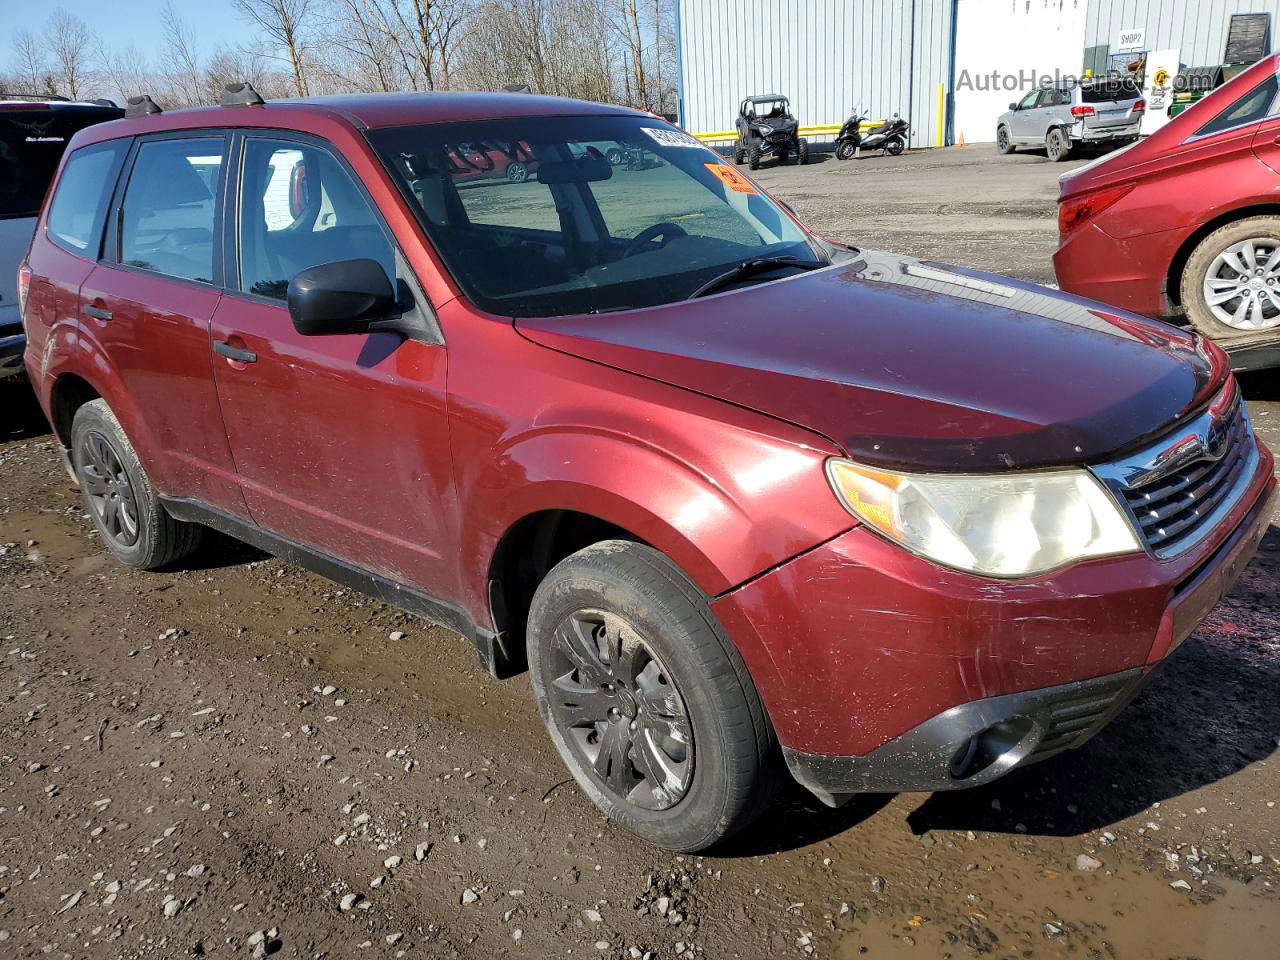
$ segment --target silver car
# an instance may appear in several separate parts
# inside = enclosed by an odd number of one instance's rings
[[[124,116],[124,112],[107,101],[72,102],[56,97],[12,95],[0,95],[0,380],[21,375],[25,338],[19,314],[17,273],[31,243],[36,218],[49,183],[71,136],[84,126]]]
[[[1058,162],[1067,159],[1074,147],[1094,144],[1110,148],[1123,146],[1137,140],[1146,104],[1139,87],[1130,79],[1107,79],[1089,83],[1060,82],[1048,87],[1039,87],[1026,95],[999,118],[997,128],[997,147],[1001,154],[1011,154],[1019,145],[1046,149],[1050,161]]]

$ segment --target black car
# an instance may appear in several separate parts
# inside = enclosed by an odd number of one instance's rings
[[[737,138],[734,149],[734,159],[737,164],[747,162],[751,170],[758,170],[762,157],[773,154],[782,163],[793,155],[801,165],[808,161],[808,143],[799,134],[799,123],[790,111],[788,99],[779,93],[748,97],[742,101],[736,122]]]
[[[82,127],[124,116],[124,112],[109,101],[71,102],[62,98],[45,96],[0,95],[0,380],[21,375],[25,339],[19,314],[17,270],[29,246],[41,203],[68,141]]]

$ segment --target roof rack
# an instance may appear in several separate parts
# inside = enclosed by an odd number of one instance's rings
[[[162,109],[149,95],[144,94],[128,97],[125,114],[127,118],[163,113]]]
[[[244,82],[226,84],[221,99],[221,106],[225,107],[236,106],[257,106],[262,105],[266,102],[248,81]]]
[[[503,91],[510,93],[532,93],[529,83],[518,82],[508,83],[503,85]]]
[[[0,96],[0,100],[38,101],[57,102],[71,102],[68,97],[53,94],[5,93]]]

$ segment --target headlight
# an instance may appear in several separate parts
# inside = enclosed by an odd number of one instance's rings
[[[772,126],[762,125],[760,128],[760,133],[765,136],[771,135],[774,132]]]
[[[837,495],[854,515],[907,549],[948,566],[988,576],[1017,577],[1041,573],[1086,558],[1138,551],[1141,546],[1120,507],[1090,473],[1076,469],[996,475],[949,475],[896,473],[834,458],[827,463],[828,476]]]

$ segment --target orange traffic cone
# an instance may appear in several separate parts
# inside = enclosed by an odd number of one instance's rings
[[[964,136],[963,131],[961,131],[957,141],[956,146],[960,147],[964,147],[966,145]]]

